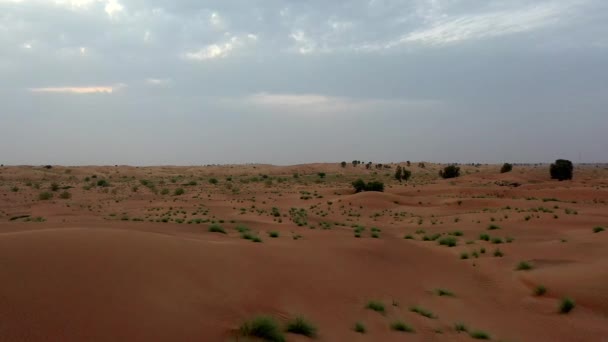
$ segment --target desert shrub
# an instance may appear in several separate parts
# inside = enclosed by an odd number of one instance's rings
[[[370,301],[366,306],[366,308],[377,312],[384,313],[385,311],[385,307],[383,303],[378,301]]]
[[[66,191],[63,192],[58,196],[62,199],[70,199],[72,195],[70,195],[72,194]]]
[[[455,165],[449,165],[445,167],[444,168],[444,169],[439,172],[439,174],[442,178],[446,179],[459,177],[460,175],[460,167],[459,167]]]
[[[96,184],[97,184],[98,187],[109,187],[109,182],[107,180],[103,179],[99,180],[98,180]]]
[[[55,192],[59,190],[59,184],[55,183],[52,183],[50,188],[51,190],[51,191]]]
[[[341,162],[341,167],[344,168],[346,167],[347,163],[344,161]]]
[[[322,172],[318,172],[320,173],[317,173],[318,177],[322,179],[326,177],[326,173]]]
[[[507,173],[512,171],[513,167],[513,165],[509,163],[504,163],[502,167],[501,168],[500,173]]]
[[[16,186],[13,186],[11,189],[12,192],[18,192],[19,190],[20,189]]]
[[[481,240],[488,241],[490,240],[490,236],[487,234],[480,234],[480,235],[479,239]]]
[[[358,333],[365,334],[366,332],[366,328],[364,324],[360,322],[356,322],[354,327],[354,331]]]
[[[544,295],[547,291],[546,287],[542,285],[540,285],[535,288],[534,293],[536,296],[540,296]]]
[[[227,234],[227,233],[224,228],[217,224],[212,224],[209,228],[209,232],[213,232],[218,233]]]
[[[465,324],[461,323],[456,323],[454,327],[454,328],[458,333],[463,332],[467,332],[468,330],[468,329]]]
[[[180,196],[184,194],[185,192],[183,188],[177,188],[176,190],[175,188],[174,195],[176,196]]]
[[[53,195],[52,193],[48,192],[43,192],[39,194],[39,200],[48,200],[52,199]]]
[[[218,180],[215,178],[210,178],[209,181],[209,183],[214,185],[218,184]]]
[[[500,229],[500,227],[496,225],[492,224],[488,226],[488,230],[495,230]]]
[[[317,332],[317,328],[311,323],[302,317],[296,317],[296,318],[288,322],[286,328],[287,332],[294,333],[292,334],[297,334],[309,337],[315,337]]]
[[[560,313],[564,313],[565,314],[570,312],[575,306],[575,301],[569,298],[563,298],[560,303],[559,308]]]
[[[269,237],[274,238],[278,238],[279,236],[279,232],[275,231],[272,231],[268,233]]]
[[[522,261],[517,265],[516,270],[530,270],[534,267],[531,264],[525,261]]]
[[[550,167],[550,171],[551,179],[556,179],[560,181],[567,180],[571,180],[573,177],[573,165],[571,161],[562,159],[557,159]]]
[[[436,289],[435,292],[438,296],[443,296],[454,297],[454,295],[451,291],[444,289],[438,288],[440,289]]]
[[[361,179],[355,180],[352,184],[354,188],[357,193],[365,191],[372,191],[383,192],[384,190],[384,185],[382,182],[376,181],[371,181],[367,183]]]
[[[495,258],[496,257],[502,257],[504,256],[503,252],[499,249],[496,249],[493,254]]]
[[[605,229],[604,227],[598,226],[599,227],[594,227],[593,230],[594,233],[599,233],[604,231]]]
[[[428,318],[436,318],[436,316],[430,311],[425,309],[418,306],[414,306],[409,309],[411,312],[418,313],[418,314]]]
[[[490,335],[487,333],[483,331],[474,331],[470,333],[470,336],[474,339],[490,340]]]
[[[390,326],[392,330],[396,331],[405,332],[414,332],[414,330],[412,327],[401,321],[394,321]]]
[[[457,240],[455,237],[451,237],[451,236],[449,237],[445,237],[438,240],[439,244],[442,245],[450,247],[453,247],[457,245]]]
[[[247,337],[251,337],[258,338],[264,341],[275,342],[285,342],[285,338],[280,330],[279,326],[273,318],[268,316],[258,316],[247,322],[242,325],[239,330],[240,334]]]
[[[169,194],[170,190],[169,192],[169,189],[165,188],[161,190],[161,195],[165,195]]]

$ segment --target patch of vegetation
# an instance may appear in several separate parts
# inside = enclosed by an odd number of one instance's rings
[[[66,191],[62,192],[59,196],[59,198],[64,199],[70,199],[72,197],[71,193],[70,193]]]
[[[557,159],[550,167],[550,171],[551,179],[556,179],[560,181],[569,180],[573,179],[573,165],[571,161],[562,159]]]
[[[490,236],[487,234],[480,234],[480,235],[479,239],[481,240],[488,241],[490,240]]]
[[[49,192],[43,192],[39,194],[39,200],[49,200],[53,198],[53,194]]]
[[[267,316],[258,316],[249,321],[244,323],[240,328],[239,331],[242,336],[258,338],[264,341],[273,342],[285,342],[285,338],[282,333],[277,323],[274,318]]]
[[[416,331],[412,328],[412,327],[401,321],[393,321],[390,326],[392,330],[402,332],[407,332],[412,333]]]
[[[494,257],[502,257],[504,256],[503,252],[499,249],[496,249],[494,252]]]
[[[286,328],[287,332],[300,335],[306,336],[312,338],[316,336],[317,332],[317,328],[311,323],[302,317],[297,317],[292,320],[288,322]]]
[[[371,181],[366,183],[366,182],[361,179],[358,179],[351,184],[354,188],[356,193],[367,191],[371,191],[382,192],[384,191],[384,183],[377,181]]]
[[[507,173],[512,171],[513,167],[513,165],[509,163],[504,163],[502,167],[501,168],[500,173]]]
[[[97,184],[98,187],[109,187],[110,185],[108,181],[104,179],[99,179],[101,180],[98,180],[96,184]]]
[[[219,233],[226,234],[228,234],[227,233],[224,228],[217,224],[213,224],[208,228],[209,232]]]
[[[374,311],[379,312],[384,314],[385,312],[385,307],[383,303],[378,301],[371,301],[367,303],[366,308]]]
[[[358,333],[365,334],[367,330],[364,324],[360,322],[356,322],[354,326],[354,331]]]
[[[492,224],[490,226],[489,224],[488,230],[495,230],[500,229],[500,227],[496,225]]]
[[[418,306],[414,306],[409,308],[410,311],[416,313],[425,317],[433,319],[438,318],[430,311],[425,309]]]
[[[543,296],[547,291],[546,287],[542,285],[540,285],[536,287],[534,291],[535,296]]]
[[[439,245],[441,245],[451,247],[455,247],[457,244],[457,239],[454,237],[448,236],[450,237],[446,237],[439,239]]]
[[[445,167],[444,168],[444,169],[439,172],[440,177],[444,178],[445,179],[455,178],[460,176],[460,167],[459,167],[455,165],[449,165]]]
[[[174,196],[180,196],[184,194],[185,192],[186,191],[182,188],[176,188],[174,192]]]
[[[454,327],[454,328],[458,333],[463,332],[467,332],[468,330],[467,326],[465,324],[461,323],[456,323]]]
[[[563,298],[560,303],[559,308],[560,313],[565,314],[566,314],[573,310],[576,304],[575,305],[575,301],[569,298]]]
[[[450,291],[445,289],[439,288],[440,289],[436,289],[435,292],[438,296],[445,296],[454,297],[454,293],[453,293]]]
[[[269,237],[274,238],[278,238],[279,236],[279,232],[275,231],[272,231],[268,233]]]
[[[490,335],[487,333],[483,331],[471,331],[469,335],[474,339],[488,340],[491,339]]]
[[[516,270],[530,270],[534,267],[531,264],[525,261],[522,261],[517,265]]]
[[[594,227],[593,230],[594,233],[599,233],[605,231],[605,228],[600,226],[596,226],[598,227]]]

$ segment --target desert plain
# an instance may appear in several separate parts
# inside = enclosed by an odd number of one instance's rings
[[[397,163],[368,168],[348,162],[289,166],[243,165],[172,167],[89,166],[83,167],[4,166],[0,168],[0,341],[257,341],[242,334],[242,324],[262,314],[275,320],[286,341],[472,341],[485,338],[495,341],[608,341],[608,230],[608,204],[608,168],[604,165],[576,165],[573,181],[551,181],[547,165],[516,165],[510,173],[500,173],[500,165],[461,165],[461,177],[450,179],[439,178],[440,164],[398,163],[413,173],[409,181],[399,182],[393,177]],[[301,316],[315,328],[312,338],[284,331],[284,325]],[[384,192],[355,192],[351,183],[357,179],[383,181]],[[573,306],[563,311],[565,299]]]

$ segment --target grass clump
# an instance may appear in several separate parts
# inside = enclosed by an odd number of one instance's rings
[[[418,306],[417,306],[410,307],[409,311],[416,313],[425,317],[433,319],[438,318],[430,311],[425,309]]]
[[[525,261],[522,261],[517,265],[516,270],[522,270],[527,271],[525,270],[530,270],[534,267],[531,264]]]
[[[542,285],[540,285],[535,288],[534,293],[537,296],[543,296],[547,291],[546,287]]]
[[[288,322],[286,327],[286,331],[290,333],[306,336],[312,338],[316,336],[317,332],[317,328],[311,323],[302,317],[297,317],[292,320]]]
[[[49,200],[53,198],[53,194],[49,192],[43,192],[39,194],[39,200]]]
[[[468,330],[467,326],[465,324],[461,323],[456,323],[454,327],[455,329],[458,333],[463,332],[467,332]]]
[[[483,331],[474,331],[470,333],[470,336],[474,339],[488,340],[490,339],[490,335],[487,333]]]
[[[228,234],[227,233],[224,228],[217,224],[212,224],[209,228],[209,232],[219,233],[226,234]]]
[[[605,229],[604,227],[598,226],[599,227],[594,227],[593,230],[594,233],[599,233],[604,231]]]
[[[576,306],[575,301],[569,298],[563,298],[560,303],[559,308],[560,313],[565,314],[569,313]]]
[[[455,296],[454,293],[446,289],[444,289],[438,288],[440,289],[436,289],[435,292],[438,296],[444,296],[453,297]]]
[[[385,312],[385,307],[383,303],[378,301],[370,301],[366,306],[366,308],[374,311],[379,312],[384,314]]]
[[[364,324],[360,322],[356,322],[354,327],[354,331],[358,333],[365,334],[367,330]]]
[[[278,238],[279,236],[279,232],[275,231],[272,231],[268,233],[269,237],[274,238]]]
[[[416,331],[412,328],[412,327],[401,321],[394,321],[390,326],[392,330],[402,332],[408,332],[412,333]]]
[[[494,252],[494,257],[502,257],[504,256],[503,252],[499,249],[496,249]]]
[[[457,244],[457,240],[455,237],[449,236],[450,237],[446,237],[439,239],[439,245],[441,245],[451,247],[455,247]]]
[[[460,255],[460,259],[465,260],[469,258],[469,254],[466,252],[462,252]]]
[[[501,228],[498,225],[492,224],[488,226],[488,230],[496,230]]]
[[[185,192],[183,188],[177,188],[176,190],[175,188],[174,195],[176,196],[180,196],[184,194]]]
[[[244,323],[240,328],[239,331],[242,336],[258,338],[264,341],[273,342],[284,342],[286,341],[279,327],[274,318],[267,316],[258,316],[249,321]]]
[[[62,192],[59,196],[59,198],[64,199],[70,199],[72,197],[71,193],[70,193],[66,191]]]
[[[490,240],[490,236],[487,234],[480,234],[480,235],[479,239],[484,241],[488,241]]]

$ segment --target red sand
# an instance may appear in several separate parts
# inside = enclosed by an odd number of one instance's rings
[[[574,182],[549,181],[547,167],[516,167],[512,173],[498,174],[499,166],[463,167],[466,174],[456,180],[441,180],[436,176],[439,166],[411,167],[413,178],[406,186],[391,179],[393,170],[370,170],[326,164],[285,167],[253,166],[135,168],[131,167],[80,167],[74,168],[0,167],[0,341],[235,341],[239,324],[257,314],[273,315],[281,322],[302,314],[319,327],[317,341],[470,341],[469,334],[455,332],[454,324],[462,322],[471,330],[483,330],[499,341],[608,341],[608,170],[591,166],[577,168]],[[350,182],[358,177],[381,179],[387,186],[386,192],[353,194]],[[460,231],[457,247],[449,248],[421,237]],[[241,239],[236,225],[244,224],[263,239],[263,244]],[[289,208],[305,208],[307,225],[298,226],[290,219]],[[559,300],[565,296],[576,300],[576,307],[568,314],[558,314]],[[398,319],[412,325],[416,333],[401,333],[390,330],[390,323]],[[217,221],[229,234],[208,232],[209,223],[186,223],[197,218]],[[364,308],[369,300],[383,301],[387,309],[385,316]],[[48,189],[54,181],[61,187],[72,186],[69,200]],[[497,245],[478,239],[481,233],[514,241]],[[433,312],[436,318],[427,318],[409,311],[414,304]],[[364,322],[368,333],[360,335],[352,330],[356,321]],[[82,187],[103,178],[109,181],[111,187]],[[529,271],[514,270],[519,261],[527,261],[535,267]],[[533,289],[542,283],[549,291],[542,297],[533,296]],[[432,291],[438,288],[450,290],[456,297],[440,297]],[[9,220],[20,215],[43,218],[45,222],[25,222],[25,218]],[[495,181],[521,182],[517,188],[496,185]],[[365,226],[360,238],[354,238],[354,224]],[[144,179],[154,182],[157,194],[139,182]],[[38,200],[39,193],[53,192],[52,200]],[[281,212],[281,222],[269,213],[274,206]],[[287,334],[288,341],[307,341],[305,337]],[[380,228],[379,238],[371,238],[371,226]],[[178,186],[186,190],[183,196],[172,196]],[[595,226],[605,226],[606,232],[592,233]],[[280,238],[269,238],[268,231],[279,231]],[[324,230],[321,222],[340,223]],[[475,259],[472,253],[483,248],[487,251]],[[501,258],[492,256],[498,247],[505,255]],[[491,223],[501,227],[497,230],[486,230]],[[469,252],[469,259],[461,260],[461,252]],[[219,180],[217,185],[207,182],[211,177]],[[317,172],[328,173],[320,182]],[[409,233],[415,240],[403,239]],[[160,194],[165,187],[171,194]],[[195,180],[198,185],[183,185]]]

